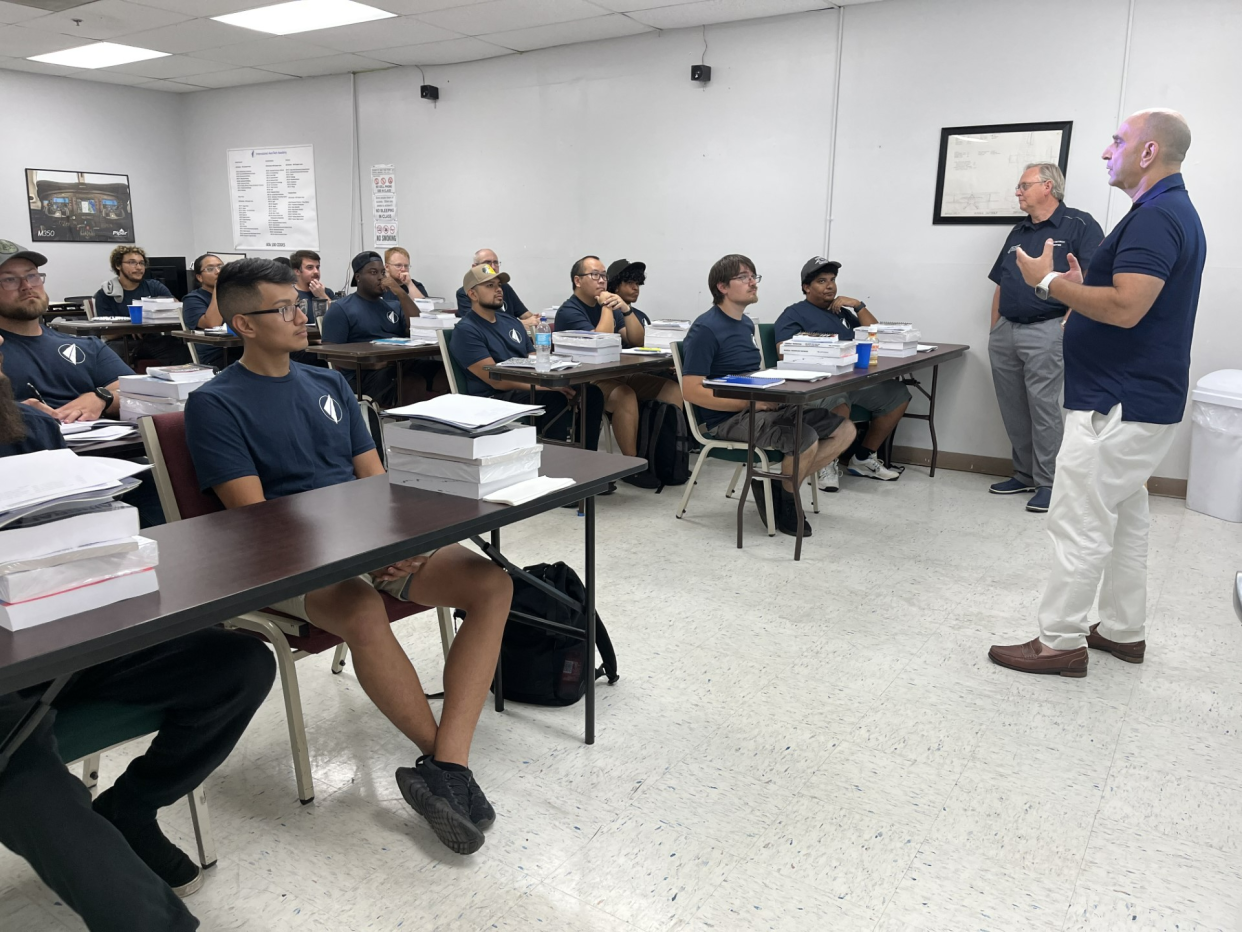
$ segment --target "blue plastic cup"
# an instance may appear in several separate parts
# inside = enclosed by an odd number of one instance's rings
[[[141,304],[133,304],[128,306],[128,311],[131,322],[135,324],[142,324],[142,315],[143,309]]]
[[[872,348],[872,343],[856,343],[857,359],[854,367],[857,369],[865,369],[869,367]]]

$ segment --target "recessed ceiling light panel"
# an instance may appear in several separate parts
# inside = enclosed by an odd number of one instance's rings
[[[30,57],[27,60],[45,63],[87,69],[95,69],[163,57],[167,57],[169,53],[108,42],[95,42],[83,46]]]
[[[389,18],[396,14],[351,0],[293,0],[286,2],[235,13],[212,17],[215,21],[275,35],[286,35]]]

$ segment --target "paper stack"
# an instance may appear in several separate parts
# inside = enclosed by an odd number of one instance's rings
[[[173,367],[152,367],[147,370],[148,375],[121,376],[119,380],[120,416],[122,420],[135,420],[142,416],[179,411],[183,411],[188,395],[215,376],[214,369],[206,366],[185,365]]]
[[[428,338],[434,343],[437,338],[437,331],[452,329],[459,320],[454,313],[442,312],[429,312],[423,309],[418,317],[409,318],[410,338]]]
[[[611,334],[593,331],[558,331],[553,334],[554,348],[556,352],[568,356],[577,361],[585,363],[604,363],[619,362],[621,357],[621,336],[617,333]]]
[[[684,339],[690,325],[690,321],[680,320],[652,320],[645,328],[644,342],[646,346],[664,349],[671,349],[672,343]]]
[[[145,297],[138,300],[142,307],[142,323],[179,323],[181,319],[182,304],[174,298],[168,297]]]
[[[137,509],[111,499],[138,485],[131,476],[149,467],[101,457],[79,457],[69,450],[52,450],[0,459],[0,601],[0,627],[18,630],[157,590],[158,549],[155,541],[140,536]]]
[[[842,341],[834,335],[807,333],[796,334],[781,345],[782,356],[777,365],[777,369],[810,370],[838,374],[854,366],[857,361],[856,343],[852,341]]]
[[[911,323],[880,323],[876,326],[873,340],[876,344],[874,350],[880,357],[904,357],[916,355],[920,333]]]

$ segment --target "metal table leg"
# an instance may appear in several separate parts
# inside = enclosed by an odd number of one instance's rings
[[[54,679],[36,703],[27,710],[0,743],[0,775],[4,772],[12,757],[24,742],[35,730],[46,715],[55,699],[70,679],[73,674],[65,674]],[[592,626],[590,633],[593,640],[594,631]]]
[[[939,365],[934,365],[931,389],[929,396],[929,409],[927,417],[932,445],[932,451],[929,477],[934,477],[938,455],[938,446],[934,419]]]
[[[754,398],[750,398],[748,409],[748,443],[746,468],[743,480],[743,486],[739,496],[737,515],[737,549],[743,549],[743,531],[744,507],[751,483],[756,474],[754,469],[755,453],[755,418],[756,410]]]
[[[803,430],[803,406],[798,404],[795,421],[795,440],[793,458],[793,463],[791,471],[795,509],[796,530],[794,559],[799,562],[801,553],[804,525],[804,514],[800,494],[800,455]]]
[[[362,367],[360,362],[355,361],[354,370],[355,368],[356,386],[356,396],[357,400],[361,401],[363,395],[362,378]]]
[[[494,705],[497,712],[504,712],[504,703],[502,673],[502,662],[498,653],[494,681]],[[490,533],[490,540],[493,550],[499,554],[500,548],[500,529],[493,529]]]
[[[583,669],[587,678],[585,698],[585,743],[590,745],[595,743],[595,660],[596,656],[595,525],[595,495],[586,499],[585,528],[585,591],[586,657]]]

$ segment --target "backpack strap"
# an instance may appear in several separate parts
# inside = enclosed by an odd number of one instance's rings
[[[617,670],[617,660],[611,640],[606,628],[596,613],[596,646],[603,661],[603,665],[595,670],[595,679],[606,675],[609,683],[615,683],[619,677]]]

